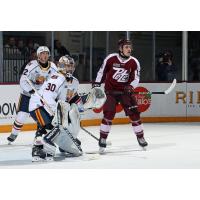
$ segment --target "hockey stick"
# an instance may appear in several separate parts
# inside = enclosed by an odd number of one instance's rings
[[[47,108],[49,112],[49,115],[50,113],[53,117],[55,114],[52,110],[51,108],[45,100],[38,92],[35,88],[32,83],[28,78],[27,76],[26,79],[27,81],[31,87],[35,92],[35,94],[39,95],[38,96]],[[77,148],[82,152],[82,150],[78,144],[77,143],[75,139],[71,133],[66,129],[64,129],[74,143]],[[61,123],[59,119],[59,121],[59,126]]]
[[[160,92],[150,92],[150,94],[168,94],[174,89],[177,82],[176,79],[174,79],[170,86],[167,90]]]
[[[144,94],[148,95],[149,93],[149,95],[156,94],[168,94],[173,90],[176,85],[176,81],[177,83],[176,79],[174,79],[169,88],[164,91],[160,91],[150,92],[141,92],[137,91],[139,92],[134,91],[130,93],[133,94]],[[121,91],[112,91],[108,93],[115,94],[119,94],[123,95],[125,93]]]
[[[82,130],[86,132],[87,133],[97,141],[99,141],[99,139],[94,135],[86,129],[84,127],[80,126]],[[106,142],[108,146],[113,144],[109,141],[108,141]]]

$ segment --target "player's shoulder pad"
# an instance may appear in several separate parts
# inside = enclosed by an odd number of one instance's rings
[[[58,69],[56,65],[54,65],[56,64],[50,61],[50,67],[56,71],[58,71]]]
[[[140,67],[140,63],[139,63],[138,59],[132,56],[129,57],[134,60],[136,63],[138,67]]]
[[[73,80],[74,81],[79,83],[79,81],[76,77],[72,76]]]
[[[57,85],[61,85],[65,80],[65,77],[60,73],[56,73],[52,75],[50,79],[51,82],[57,84]]]
[[[37,60],[33,60],[31,61],[27,64],[25,68],[29,70],[30,71],[34,69],[34,68],[38,66],[38,64]]]
[[[107,55],[105,59],[104,58],[104,63],[108,61],[110,59],[116,56],[117,58],[118,54],[116,53],[112,53],[108,55]]]
[[[108,55],[107,56],[105,59],[108,59],[112,57],[118,56],[118,54],[116,53],[112,53]]]

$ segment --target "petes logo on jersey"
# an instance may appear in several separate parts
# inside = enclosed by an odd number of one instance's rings
[[[121,68],[117,68],[113,67],[114,71],[115,69],[116,71],[112,77],[114,79],[118,81],[116,82],[127,82],[129,78],[129,74],[126,69]]]

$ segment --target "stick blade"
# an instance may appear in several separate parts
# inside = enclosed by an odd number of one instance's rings
[[[175,78],[172,83],[168,89],[167,90],[166,89],[164,93],[167,94],[169,94],[174,88],[177,82]]]

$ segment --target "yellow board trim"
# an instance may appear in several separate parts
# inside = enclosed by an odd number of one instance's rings
[[[142,122],[147,123],[151,123],[168,122],[200,122],[200,117],[143,117],[141,118]],[[82,120],[81,122],[82,126],[99,126],[101,123],[101,119],[93,119],[91,120]],[[117,118],[113,120],[113,124],[126,124],[130,123],[130,122],[129,118]],[[36,130],[37,126],[36,124],[25,124],[22,129],[22,131],[27,131]],[[11,132],[12,128],[12,125],[0,125],[0,133],[2,133]]]

